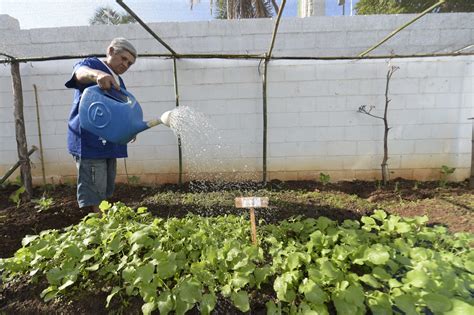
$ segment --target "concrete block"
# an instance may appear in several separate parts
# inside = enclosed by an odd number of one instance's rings
[[[304,139],[300,139],[298,144],[298,148],[296,153],[300,156],[312,156],[313,158],[318,156],[322,157],[327,155],[327,143],[322,141],[304,142]]]
[[[427,109],[435,107],[436,101],[438,97],[438,95],[430,94],[406,94],[408,95],[403,95],[405,101],[406,107],[406,108],[411,109],[421,109],[423,108]],[[391,101],[390,107],[392,107],[392,103],[396,103],[395,101]]]
[[[304,96],[302,97],[311,96],[321,96],[334,95],[334,94],[330,89],[330,82],[326,81],[303,81],[298,83],[295,93],[287,96]]]
[[[286,137],[289,132],[288,128],[269,128],[268,131],[267,135],[267,139],[268,143],[281,143],[286,142]]]
[[[284,142],[286,143],[273,143],[269,144],[267,150],[269,158],[270,157],[283,157],[288,156],[288,152],[294,152],[289,156],[295,156],[296,151],[297,153],[298,144],[294,142],[292,143]]]
[[[294,67],[288,68],[286,72],[285,73],[285,80],[290,81],[312,81],[317,79],[316,76],[315,67],[310,65],[295,65]]]
[[[337,80],[344,79],[347,71],[346,72],[346,67],[347,67],[346,63],[328,62],[324,64],[320,63],[316,64],[316,78],[320,80]]]
[[[382,155],[383,153],[383,141],[353,141],[357,143],[357,153],[359,156],[363,156],[368,154],[371,155]]]
[[[409,43],[411,45],[434,45],[439,44],[440,38],[440,31],[438,30],[429,30],[413,29],[415,30],[410,30]]]
[[[446,93],[450,92],[450,80],[452,79],[444,78],[427,78],[429,79],[425,79],[420,82],[420,88],[419,92],[424,93],[422,94],[431,93]]]
[[[9,15],[5,14],[0,14],[0,30],[18,30],[20,29],[20,25],[18,20],[15,18]]]
[[[361,117],[361,114],[357,113],[354,109],[354,111],[334,112],[329,112],[329,119],[326,121],[326,125],[331,126],[347,126],[356,125],[360,123],[361,121],[363,125],[365,120],[364,118],[366,117]],[[366,122],[366,124],[371,124],[367,122]]]
[[[347,34],[347,40],[346,45],[350,47],[370,47],[372,46],[379,41],[380,41],[380,37],[377,31],[375,30],[365,30],[363,31],[348,31]]]
[[[325,126],[323,127],[317,126],[316,128],[315,126],[316,139],[320,141],[328,141],[341,140],[345,140],[344,133],[344,127],[329,126]]]
[[[240,114],[237,120],[235,117],[230,119],[234,120],[238,122],[237,128],[246,129],[257,129],[261,130],[263,127],[263,119],[260,115],[252,114]]]
[[[241,144],[240,147],[240,152],[239,156],[244,157],[259,158],[263,157],[263,153],[262,144],[250,143],[248,144]]]
[[[344,96],[317,96],[319,97],[315,97],[309,98],[314,102],[314,111],[342,111],[346,110],[346,97]],[[309,104],[308,107],[308,111],[312,111],[309,108],[313,107],[313,106],[309,107]],[[305,110],[300,110],[303,111],[307,111]]]
[[[417,110],[405,109],[401,110],[395,109],[390,111],[388,120],[389,119],[392,123],[392,125],[399,125],[404,124],[402,125],[420,124],[423,120],[422,121],[423,116],[421,112]]]
[[[404,155],[409,155],[415,153],[415,150],[416,140],[399,140],[391,139],[393,140],[389,140],[388,145],[389,155],[395,154]]]
[[[412,79],[405,79],[393,78],[390,80],[389,91],[390,95],[409,94],[417,94],[418,92],[426,92],[422,87],[420,91],[420,86],[423,87],[427,85],[426,80]],[[383,94],[385,90],[384,90],[379,94]]]
[[[295,142],[308,143],[308,145],[312,145],[311,144],[310,142],[317,141],[316,137],[315,128],[313,127],[298,127],[296,128],[292,128],[291,131],[287,132],[285,137],[285,141],[288,142]]]
[[[334,141],[327,144],[328,155],[331,156],[339,156],[352,155],[356,155],[357,153],[357,142],[353,141]]]
[[[385,88],[386,80],[378,79],[373,79],[369,80],[364,80],[359,82],[359,91],[361,95],[383,95],[385,91]]]
[[[297,123],[298,126],[306,126],[304,127],[312,126],[316,127],[321,126],[327,126],[330,124],[331,118],[334,114],[330,112],[313,112],[311,113],[300,113],[298,114]],[[283,114],[282,117],[283,121],[284,121],[286,114]]]
[[[300,116],[298,113],[269,113],[268,116],[268,125],[270,128],[287,127],[293,127],[301,125]]]
[[[446,46],[463,47],[472,44],[471,39],[471,34],[472,24],[470,29],[458,29],[454,30],[450,29],[444,29],[444,26],[439,32],[439,41],[435,44],[442,46]]]
[[[345,95],[350,96],[359,94],[359,81],[357,80],[340,80],[336,81],[331,81],[328,88],[328,94],[338,96]]]

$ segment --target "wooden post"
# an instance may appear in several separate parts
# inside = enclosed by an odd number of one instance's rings
[[[235,197],[235,206],[238,208],[249,208],[250,213],[251,233],[252,244],[256,246],[258,244],[257,240],[256,225],[255,208],[264,208],[268,207],[268,197]]]
[[[11,70],[14,101],[14,113],[17,148],[20,165],[21,180],[25,190],[24,198],[29,201],[33,195],[33,189],[32,182],[30,161],[28,153],[23,111],[23,100],[22,87],[19,63],[16,61],[12,61],[11,66]]]
[[[472,120],[473,120],[472,124],[472,128],[471,145],[471,163],[470,182],[470,188],[474,188],[474,117],[468,118]]]

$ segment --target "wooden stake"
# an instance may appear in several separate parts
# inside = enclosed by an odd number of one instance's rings
[[[255,208],[264,208],[268,207],[268,197],[235,197],[235,206],[238,208],[249,208],[250,214],[251,232],[251,236],[252,244],[256,246],[258,245],[257,237],[256,224]]]
[[[22,86],[19,63],[14,60],[11,64],[11,71],[14,102],[14,113],[17,148],[20,165],[20,170],[22,183],[25,188],[25,193],[24,197],[26,201],[31,200],[33,193],[31,170],[30,161],[28,153],[23,108],[23,99]]]
[[[251,231],[251,237],[253,245],[257,246],[257,240],[256,227],[255,212],[254,208],[250,208],[250,213]]]

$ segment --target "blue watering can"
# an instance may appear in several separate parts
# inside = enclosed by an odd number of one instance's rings
[[[85,88],[79,106],[79,115],[81,127],[90,132],[110,142],[120,144],[126,144],[132,140],[138,133],[157,125],[162,124],[169,126],[170,115],[171,111],[166,112],[161,115],[160,119],[154,119],[147,122],[143,121],[143,111],[133,95],[124,89],[116,90],[115,89],[105,90],[100,89],[97,85]]]

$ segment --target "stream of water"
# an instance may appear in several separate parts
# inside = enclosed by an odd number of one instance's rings
[[[223,153],[229,150],[229,145],[225,144],[220,132],[211,123],[209,118],[204,114],[188,106],[179,106],[171,112],[169,119],[170,127],[176,135],[180,139],[183,156],[183,171],[190,182],[191,188],[198,190],[221,189],[244,189],[248,185],[254,186],[250,182],[257,182],[259,174],[249,172],[246,165],[237,170],[226,164],[226,160],[222,157]],[[245,172],[245,181],[242,177]],[[249,179],[249,173],[253,178]]]

